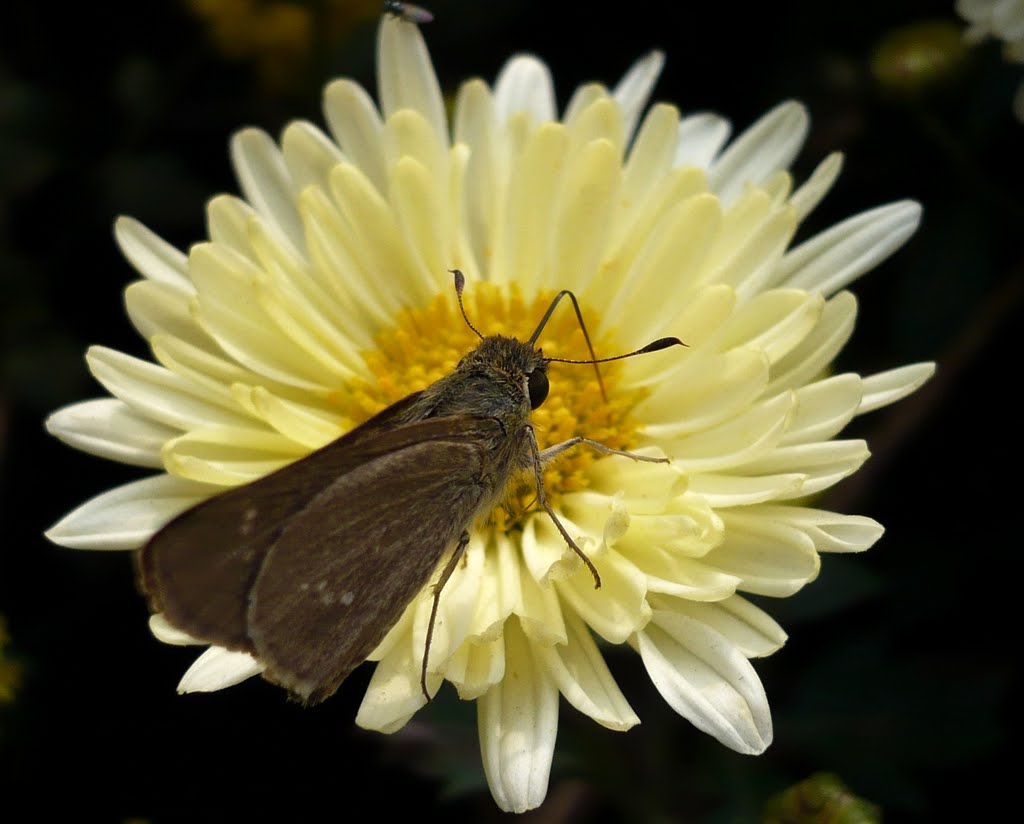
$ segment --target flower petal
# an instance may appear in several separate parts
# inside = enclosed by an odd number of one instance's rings
[[[45,424],[48,432],[73,447],[94,455],[129,464],[154,468],[161,467],[160,451],[164,443],[179,432],[135,413],[122,401],[112,398],[103,398],[67,406],[50,415]]]
[[[297,251],[305,248],[304,232],[294,196],[297,190],[277,145],[267,133],[257,128],[246,128],[234,135],[231,141],[230,150],[233,167],[247,201],[274,226],[281,240],[290,244]]]
[[[631,146],[623,172],[623,184],[621,194],[621,200],[624,214],[633,211],[643,205],[648,195],[670,172],[674,158],[679,127],[679,110],[669,104],[658,104],[651,108],[644,118],[639,131]],[[629,219],[622,214],[618,220]]]
[[[168,334],[208,350],[216,350],[216,345],[196,323],[190,309],[192,296],[177,287],[156,281],[140,280],[129,285],[125,290],[125,303],[129,318],[141,336],[150,341],[156,334]]]
[[[113,395],[124,402],[136,413],[171,428],[185,431],[197,426],[219,425],[228,426],[245,426],[249,421],[245,416],[231,408],[235,406],[225,388],[220,386],[218,395],[207,391],[206,387],[177,375],[162,367],[107,348],[94,346],[89,349],[86,356],[87,363],[94,377]]]
[[[544,667],[560,691],[573,706],[607,728],[615,730],[626,730],[640,722],[618,687],[588,629],[578,617],[571,612],[567,613],[568,643],[554,645],[534,644],[532,648],[539,664]]]
[[[162,642],[173,645],[199,645],[204,643],[169,623],[162,613],[154,613],[149,620],[149,628],[153,635]]]
[[[162,449],[163,460],[168,471],[179,477],[222,486],[233,486],[250,482],[278,469],[307,454],[307,449],[277,433],[263,429],[231,427],[207,427],[194,429],[167,442]]]
[[[48,538],[59,545],[79,549],[137,549],[174,516],[223,489],[163,474],[116,487],[91,499],[68,514],[46,532]]]
[[[838,177],[843,165],[843,154],[835,152],[826,157],[815,169],[805,183],[790,196],[789,201],[794,210],[798,221],[802,221],[818,204],[830,190]]]
[[[741,465],[745,466],[760,456],[774,453],[773,449],[783,434],[795,407],[795,395],[782,393],[774,398],[751,406],[735,417],[704,431],[673,440],[671,447],[666,447],[673,457],[674,465],[688,472],[712,472]],[[781,470],[790,470],[790,466],[784,466]],[[748,474],[763,474],[752,471]]]
[[[721,148],[726,144],[731,132],[731,126],[728,120],[715,113],[698,113],[685,117],[680,123],[677,138],[677,148],[673,164],[675,168],[694,166],[703,169],[710,169]]]
[[[916,231],[921,219],[921,206],[914,201],[902,201],[872,209],[852,217],[811,238],[787,253],[776,272],[776,282],[781,285],[808,290],[830,296],[866,272],[874,268],[900,247]]]
[[[454,685],[461,700],[477,700],[502,680],[505,674],[505,653],[504,636],[499,634],[496,639],[484,642],[468,641],[445,663],[443,670],[444,677]]]
[[[338,163],[346,161],[346,157],[335,143],[319,129],[305,121],[294,121],[285,128],[281,138],[281,148],[284,161],[289,173],[294,188],[297,192],[309,185],[324,186],[329,169]]]
[[[142,275],[152,281],[165,284],[185,294],[192,294],[195,290],[188,276],[187,258],[183,253],[162,239],[134,218],[122,216],[117,218],[114,228],[116,241],[122,252],[135,269]]]
[[[211,692],[233,686],[263,671],[265,667],[248,653],[228,650],[221,647],[211,646],[197,659],[181,679],[177,687],[178,693]]]
[[[545,63],[530,55],[519,55],[509,60],[500,71],[494,86],[494,107],[498,124],[505,124],[514,116],[522,112],[528,113],[535,125],[556,120],[556,108],[554,86],[548,67]]]
[[[657,689],[674,710],[688,719],[699,729],[713,736],[723,744],[742,754],[761,754],[772,741],[772,724],[766,696],[757,674],[746,658],[717,631],[695,619],[679,613],[657,611],[648,626],[636,636],[636,642],[645,665]]]
[[[623,643],[631,634],[644,626],[650,618],[650,609],[646,600],[646,576],[624,557],[614,550],[609,550],[596,562],[601,576],[601,589],[595,589],[594,580],[589,570],[581,570],[569,579],[555,583],[559,594],[566,604],[596,632],[611,643]]]
[[[797,405],[794,417],[779,445],[824,441],[838,434],[856,414],[863,395],[863,382],[858,375],[848,373],[831,377],[802,387],[796,391]]]
[[[501,809],[511,812],[524,812],[539,806],[546,795],[558,724],[558,691],[544,667],[534,659],[528,642],[515,621],[509,621],[505,631],[506,647],[506,677],[478,700],[478,724],[484,770],[494,799]]]
[[[794,101],[787,101],[770,110],[736,139],[729,146],[715,162],[709,175],[709,187],[720,196],[725,203],[730,203],[739,196],[747,185],[758,185],[776,170],[788,168],[803,145],[809,126],[809,119],[805,107]]]
[[[562,124],[544,124],[532,134],[517,160],[504,202],[504,220],[493,241],[494,246],[490,277],[495,283],[516,282],[524,290],[537,289],[546,271],[557,194],[561,185],[568,148],[568,136]]]
[[[818,552],[858,552],[868,549],[882,536],[884,529],[876,520],[863,516],[846,515],[805,507],[768,505],[749,509],[752,518],[755,514],[767,522],[789,525],[800,530],[810,538]]]
[[[787,639],[786,633],[768,614],[749,601],[738,595],[713,603],[697,603],[682,599],[656,595],[651,598],[654,609],[685,615],[709,627],[723,637],[746,657],[763,657],[773,653],[783,646]]]
[[[378,95],[385,120],[399,110],[408,109],[418,112],[426,118],[438,139],[448,144],[448,129],[442,94],[426,44],[417,26],[409,25],[385,15],[381,22],[378,40],[377,63]]]
[[[806,477],[800,491],[801,496],[812,495],[827,488],[856,471],[870,455],[866,443],[862,440],[843,440],[801,444],[777,448],[739,467],[735,471],[753,475],[770,474],[784,471],[804,473]]]
[[[820,570],[820,559],[811,539],[798,529],[761,517],[757,508],[747,512],[744,508],[726,510],[721,513],[726,528],[723,542],[709,553],[705,560],[707,564],[741,580],[739,590],[774,597],[786,597],[798,591],[805,584],[817,577]]]
[[[632,135],[641,114],[646,107],[652,91],[661,73],[665,59],[664,52],[657,50],[653,50],[633,64],[614,89],[612,94],[622,111],[625,133],[628,137]]]
[[[764,391],[765,396],[772,396],[779,390],[799,387],[820,376],[848,340],[853,330],[856,318],[857,306],[855,297],[850,292],[841,292],[826,302],[817,325],[789,352],[773,365],[771,381]]]
[[[691,477],[690,491],[704,498],[712,508],[742,506],[795,497],[801,490],[806,477],[803,473],[782,473],[770,475],[750,476],[732,475],[702,472]]]
[[[324,93],[324,114],[331,131],[345,155],[359,168],[379,191],[385,191],[387,178],[383,150],[383,121],[374,102],[360,85],[348,79],[340,79],[329,84]]]
[[[594,275],[602,256],[621,182],[621,167],[616,149],[610,140],[598,139],[589,143],[571,157],[556,201],[547,271],[549,278],[557,278],[563,287],[581,292]]]
[[[355,721],[359,727],[389,734],[401,729],[415,713],[427,703],[421,684],[422,645],[415,651],[410,635],[406,635],[377,665],[358,711]],[[428,688],[433,693],[440,686],[441,678],[428,673]]]
[[[914,392],[934,374],[936,367],[935,363],[918,363],[876,374],[863,379],[864,395],[856,414],[863,414],[893,403]]]

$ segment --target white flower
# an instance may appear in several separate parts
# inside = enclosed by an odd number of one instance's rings
[[[970,24],[964,35],[968,43],[978,43],[990,37],[1004,41],[1003,55],[1008,62],[1024,64],[1024,0],[956,0],[956,12]],[[1014,111],[1017,118],[1024,122],[1024,82],[1018,88],[1014,101]]]
[[[622,731],[639,722],[603,661],[602,644],[635,648],[656,687],[677,712],[736,752],[761,753],[773,739],[768,701],[750,660],[778,650],[786,634],[743,594],[787,596],[818,575],[820,552],[856,552],[873,545],[883,528],[870,518],[822,511],[808,502],[868,459],[866,443],[836,437],[853,417],[903,398],[930,377],[934,366],[922,363],[867,377],[828,369],[853,330],[857,301],[844,287],[899,248],[919,224],[919,205],[904,201],[872,208],[790,249],[796,228],[835,182],[842,160],[833,154],[796,190],[786,169],[805,141],[808,116],[798,103],[783,103],[729,144],[729,123],[714,114],[681,115],[671,104],[646,105],[663,61],[659,52],[643,57],[611,92],[596,84],[578,88],[560,119],[548,68],[532,56],[511,59],[492,88],[477,79],[463,84],[456,100],[451,139],[441,93],[424,42],[413,24],[385,17],[379,35],[379,106],[349,79],[330,83],[324,99],[330,138],[308,122],[290,123],[279,144],[253,128],[235,135],[231,153],[246,200],[220,195],[208,204],[210,240],[181,254],[131,218],[117,221],[117,242],[143,278],[125,291],[129,316],[151,346],[156,364],[96,346],[86,356],[93,375],[114,396],[69,406],[50,417],[49,430],[75,448],[161,472],[102,494],[67,515],[47,533],[58,544],[81,548],[137,549],[173,515],[223,489],[253,480],[331,441],[389,403],[445,374],[476,341],[455,309],[448,269],[466,272],[468,314],[484,332],[528,336],[556,289],[578,295],[599,354],[622,353],[662,335],[678,335],[689,347],[608,365],[605,403],[589,367],[552,366],[552,395],[532,416],[543,446],[580,433],[616,448],[665,454],[671,464],[637,463],[579,448],[548,467],[544,486],[560,518],[601,572],[601,590],[543,512],[497,509],[493,521],[477,529],[464,559],[443,591],[428,664],[432,691],[445,679],[477,706],[484,767],[496,802],[505,810],[526,811],[544,800],[558,724],[559,696],[606,727]],[[371,657],[378,662],[356,723],[385,733],[400,729],[425,702],[418,683],[430,605],[429,587],[411,605]],[[183,677],[182,691],[220,690],[262,670],[249,655],[211,647]],[[573,313],[558,311],[539,342],[549,356],[586,357]],[[193,641],[156,614],[151,630],[168,644]]]

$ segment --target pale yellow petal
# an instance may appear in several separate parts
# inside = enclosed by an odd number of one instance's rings
[[[615,730],[627,730],[640,722],[618,687],[609,671],[602,655],[585,624],[570,612],[568,643],[556,645],[534,644],[532,648],[539,664],[545,668],[559,690],[574,707],[607,728]]]
[[[504,811],[523,812],[540,806],[546,794],[558,723],[558,691],[545,670],[533,657],[529,643],[513,620],[506,630],[506,677],[478,700],[478,726],[484,770],[495,801]]]

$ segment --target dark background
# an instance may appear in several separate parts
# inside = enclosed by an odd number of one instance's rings
[[[792,599],[767,605],[792,637],[782,652],[757,664],[774,711],[775,744],[757,759],[733,754],[666,708],[632,652],[609,651],[610,665],[644,724],[627,734],[607,732],[562,703],[559,742],[547,802],[529,821],[759,822],[767,798],[821,770],[835,771],[853,792],[881,807],[887,821],[975,820],[988,803],[1016,805],[1015,786],[1001,780],[1021,718],[1013,674],[1019,647],[1015,562],[1019,554],[1020,370],[1024,126],[1012,119],[1011,98],[1024,70],[1004,63],[992,42],[963,55],[920,22],[935,19],[952,32],[961,27],[950,2],[578,3],[436,1],[425,34],[446,90],[472,74],[491,80],[512,51],[533,51],[552,65],[561,104],[577,84],[597,78],[613,85],[634,59],[656,45],[669,57],[654,97],[726,114],[739,132],[782,98],[805,100],[814,121],[808,144],[794,167],[798,182],[831,150],[844,150],[848,161],[835,189],[802,228],[801,238],[865,208],[909,196],[924,203],[923,227],[904,249],[853,287],[862,303],[857,331],[839,366],[867,373],[919,360],[938,360],[939,375],[913,398],[855,422],[850,433],[869,438],[874,458],[821,505],[878,518],[889,531],[868,554],[825,558],[820,579]],[[326,809],[325,821],[364,814],[485,820],[499,817],[482,780],[473,705],[455,702],[450,687],[399,736],[360,732],[352,722],[370,670],[363,667],[326,705],[303,711],[258,678],[216,695],[178,697],[173,689],[195,652],[159,644],[149,634],[127,554],[57,549],[40,532],[83,500],[142,473],[71,450],[45,434],[41,422],[55,407],[100,395],[81,358],[91,342],[145,355],[123,312],[121,290],[135,277],[111,240],[114,216],[129,213],[181,248],[205,237],[203,203],[216,192],[237,191],[227,160],[227,137],[253,123],[277,134],[292,117],[322,123],[318,91],[330,77],[346,73],[374,89],[372,5],[352,3],[350,26],[316,26],[317,41],[276,57],[238,38],[229,49],[214,22],[187,3],[117,2],[97,4],[20,4],[6,11],[0,38],[0,465],[0,609],[10,637],[0,662],[21,672],[11,701],[0,704],[0,819],[35,821],[66,805],[76,820],[234,821]],[[922,76],[911,56],[938,59]],[[872,61],[883,45],[904,59]]]

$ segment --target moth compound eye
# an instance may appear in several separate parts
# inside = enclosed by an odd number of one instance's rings
[[[537,409],[544,401],[547,397],[549,392],[549,382],[545,371],[541,369],[537,369],[528,375],[528,392],[530,401],[531,409]]]

